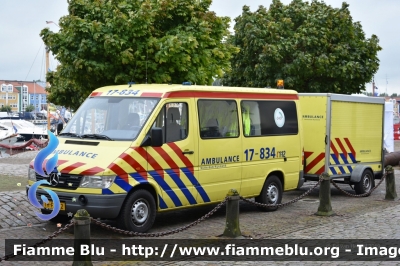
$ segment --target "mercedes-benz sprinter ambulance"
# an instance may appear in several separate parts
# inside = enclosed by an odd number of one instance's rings
[[[303,167],[302,160],[303,144],[299,108],[299,98],[297,92],[288,90],[197,86],[193,85],[126,85],[105,87],[95,90],[80,107],[67,125],[58,136],[59,144],[54,153],[58,154],[57,173],[44,177],[36,173],[32,161],[29,171],[29,188],[35,181],[51,179],[49,188],[57,194],[61,202],[61,209],[56,219],[85,208],[93,218],[117,219],[121,228],[138,232],[145,232],[150,229],[158,212],[216,203],[223,200],[230,189],[235,189],[245,198],[255,197],[257,202],[269,204],[280,204],[283,191],[295,189],[303,184]],[[44,203],[43,213],[49,213],[53,207],[52,201]],[[37,198],[47,193],[42,189],[38,189]],[[263,208],[269,212],[277,207]]]

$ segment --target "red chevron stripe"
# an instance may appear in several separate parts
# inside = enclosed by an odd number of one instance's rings
[[[320,153],[315,159],[306,165],[305,172],[307,173],[316,165],[322,160],[325,158],[325,154],[324,153]]]
[[[337,158],[339,155],[339,154],[333,142],[331,140],[330,146],[331,144],[331,150],[332,148],[333,152]]]
[[[154,149],[166,162],[169,166],[178,176],[179,178],[180,174],[179,168],[178,166],[170,156],[160,147],[154,147]]]
[[[356,157],[356,152],[353,147],[351,143],[348,138],[344,138],[345,141],[349,148],[351,152],[354,156],[355,159]]]
[[[69,173],[73,170],[81,166],[85,165],[85,163],[77,162],[79,163],[75,163],[63,169],[61,172],[65,173]]]
[[[115,174],[121,177],[125,182],[129,183],[128,176],[129,176],[119,165],[112,163],[108,168],[112,170]]]
[[[316,173],[317,174],[322,174],[324,172],[325,166],[324,164]]]
[[[68,162],[68,160],[58,160],[57,166],[58,164],[58,166],[64,163]],[[46,165],[47,161],[49,160],[47,159],[46,158],[42,164],[43,165],[41,166]],[[31,162],[32,164],[33,167],[33,161]],[[43,169],[45,169],[44,167]]]
[[[313,154],[313,152],[309,152],[305,151],[304,153],[305,159],[306,159]]]
[[[137,151],[151,166],[163,179],[164,177],[164,173],[163,169],[150,154],[145,151],[142,147],[139,147],[134,150]]]
[[[138,173],[139,174],[145,179],[147,179],[147,173],[146,169],[141,166],[136,160],[132,158],[129,154],[124,153],[119,157],[122,159],[135,169]]]
[[[104,171],[104,169],[99,167],[95,167],[91,168],[81,172],[80,174],[83,175],[95,175],[100,173]]]
[[[60,165],[64,163],[68,162],[68,160],[58,160],[58,165]]]
[[[175,143],[171,142],[172,143],[167,143],[167,144],[178,156],[193,175],[193,165],[189,159],[182,153],[182,151]]]
[[[345,156],[347,159],[347,152],[345,148],[341,142],[339,138],[335,138],[335,139],[337,142],[342,152]]]

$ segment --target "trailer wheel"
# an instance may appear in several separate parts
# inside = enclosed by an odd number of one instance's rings
[[[143,233],[148,231],[152,226],[154,222],[156,215],[156,206],[155,201],[153,197],[149,191],[141,189],[134,192],[128,196],[124,203],[122,207],[118,218],[118,222],[121,227],[127,230]]]
[[[367,169],[365,170],[364,170],[362,174],[361,179],[358,183],[355,183],[354,189],[356,193],[357,194],[361,194],[368,193],[374,186],[374,176],[371,170]]]
[[[280,204],[282,199],[283,190],[282,188],[282,184],[279,178],[275,176],[270,176],[266,181],[260,194],[260,195],[255,198],[255,201],[259,203],[266,204],[274,204],[272,205]],[[265,212],[275,211],[279,208],[277,207],[257,207],[262,211],[267,211]]]

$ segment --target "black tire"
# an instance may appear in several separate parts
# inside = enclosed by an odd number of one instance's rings
[[[156,214],[156,204],[154,199],[152,195],[148,190],[141,189],[134,192],[128,196],[123,205],[120,212],[118,219],[118,223],[120,227],[126,230],[143,233],[147,232],[152,226],[155,220]]]
[[[375,186],[374,183],[374,176],[371,170],[367,169],[363,171],[360,181],[354,185],[354,189],[357,195],[367,193]]]
[[[67,223],[74,217],[69,217],[66,215],[57,214],[55,217],[50,219],[49,221],[53,222],[54,223]],[[41,213],[44,214],[50,214],[51,212],[50,210],[42,209],[41,208]]]
[[[272,204],[276,205],[281,203],[283,191],[282,186],[282,184],[279,178],[275,176],[271,176],[269,177],[268,177],[259,196],[258,195],[255,199],[256,202],[264,204]],[[271,211],[275,211],[279,208],[277,207],[257,207],[262,211],[271,212]]]

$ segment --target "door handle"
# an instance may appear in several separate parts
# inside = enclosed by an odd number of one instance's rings
[[[194,151],[184,151],[181,153],[186,154],[194,154]]]

